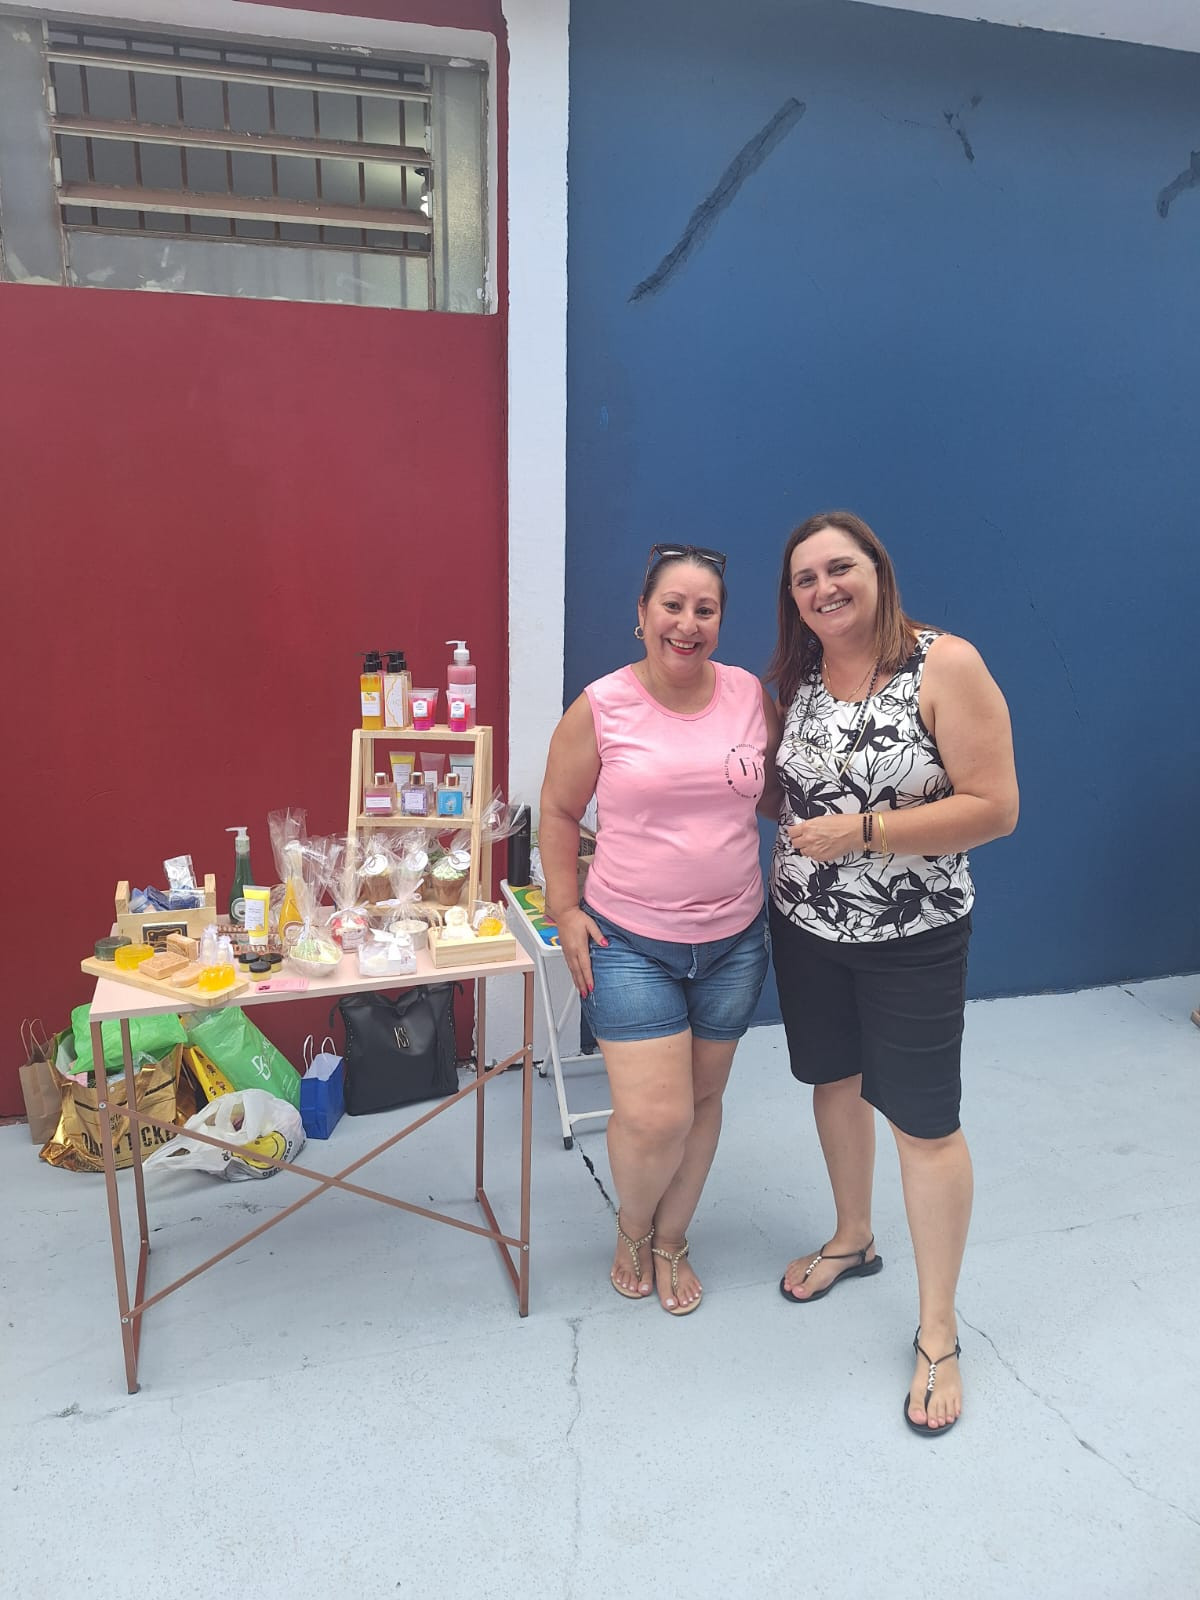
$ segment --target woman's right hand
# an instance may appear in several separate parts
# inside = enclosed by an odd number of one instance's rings
[[[569,972],[581,997],[589,995],[594,988],[590,955],[591,942],[607,947],[608,942],[595,921],[576,905],[557,918],[559,940]]]

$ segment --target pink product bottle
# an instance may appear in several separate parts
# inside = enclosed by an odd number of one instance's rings
[[[445,641],[455,646],[452,663],[447,670],[447,718],[450,729],[456,732],[464,732],[476,726],[476,668],[470,661],[469,651],[464,640]]]
[[[374,782],[365,784],[363,810],[365,815],[391,815],[395,809],[395,786],[388,781],[386,773],[376,773],[374,777]]]

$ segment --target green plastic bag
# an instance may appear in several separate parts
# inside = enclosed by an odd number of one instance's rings
[[[157,1062],[168,1056],[175,1045],[187,1042],[187,1035],[177,1015],[162,1015],[130,1019],[131,1048],[135,1068],[146,1062]],[[77,1058],[70,1070],[74,1073],[93,1071],[93,1060],[90,1018],[90,1004],[82,1004],[71,1011],[71,1028]],[[107,1074],[123,1069],[120,1023],[114,1020],[101,1023],[104,1063]]]
[[[239,1007],[223,1007],[199,1017],[193,1016],[187,1032],[188,1042],[201,1049],[237,1090],[261,1089],[289,1102],[298,1109],[300,1102],[300,1079],[298,1073]]]

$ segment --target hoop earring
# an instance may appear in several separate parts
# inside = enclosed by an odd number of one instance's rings
[[[640,641],[644,640],[644,629],[642,625],[638,623],[633,631],[635,638]]]

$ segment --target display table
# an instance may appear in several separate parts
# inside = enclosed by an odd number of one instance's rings
[[[109,978],[98,979],[91,1009],[93,1060],[104,1062],[100,1023],[114,1020],[120,1022],[127,1106],[111,1109],[101,1084],[98,1112],[128,1392],[136,1392],[142,1318],[152,1306],[326,1192],[339,1189],[493,1240],[516,1291],[520,1316],[528,1315],[532,1106],[533,962],[521,951],[511,960],[434,970],[427,951],[420,951],[417,973],[404,977],[360,979],[355,956],[349,954],[330,978],[309,979],[301,992],[251,987],[233,1000],[244,1009],[303,1000],[326,1000],[356,992],[392,992],[421,984],[477,980],[477,1061],[475,1078],[455,1094],[440,1101],[336,1174],[319,1173],[293,1163],[277,1162],[278,1167],[311,1181],[317,1187],[207,1260],[148,1296],[145,1291],[150,1241],[139,1128],[144,1125],[177,1132],[176,1126],[136,1110],[129,1019],[178,1012],[179,1002]],[[468,1222],[348,1181],[350,1175],[470,1095],[475,1096],[475,1196],[488,1226]],[[501,1230],[484,1187],[485,1088],[489,1081],[520,1060],[523,1072],[520,1168],[520,1223],[516,1235]],[[523,1047],[489,1069],[485,1067],[486,992],[490,978],[520,974],[524,979]],[[141,1242],[132,1292],[122,1230],[113,1122],[127,1117],[133,1127],[133,1176]],[[189,1137],[234,1152],[239,1145],[190,1130]]]
[[[579,995],[569,976],[561,1010],[556,1010],[552,989],[552,970],[566,972],[565,958],[558,943],[548,944],[507,881],[501,880],[501,891],[510,910],[509,924],[523,948],[533,957],[537,968],[537,987],[548,1032],[550,1059],[558,1104],[564,1148],[572,1149],[575,1125],[586,1121],[608,1119],[612,1108],[573,1113],[568,1110],[562,1065],[586,1060],[597,1064],[601,1059],[598,1053],[569,1052],[565,1057],[561,1051],[561,1036],[568,1020],[579,1021]]]

